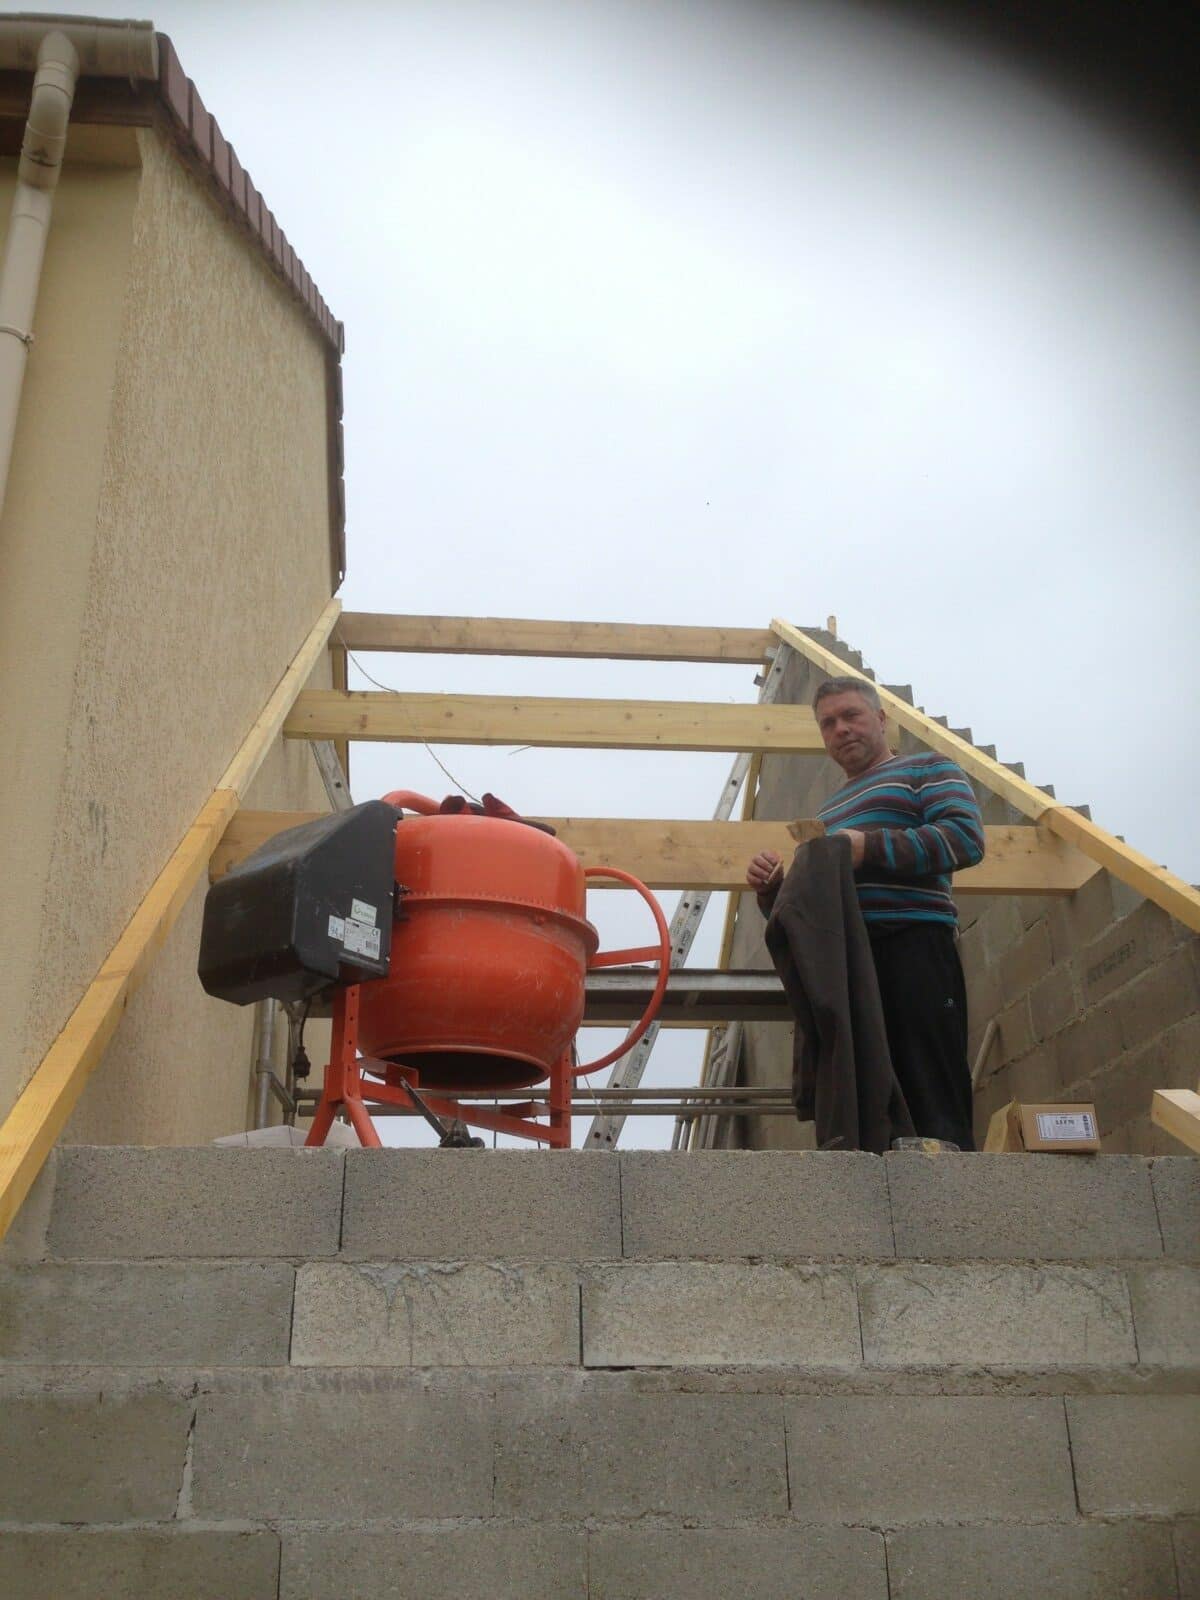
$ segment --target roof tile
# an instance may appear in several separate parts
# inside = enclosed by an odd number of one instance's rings
[[[211,163],[213,146],[212,137],[212,119],[205,107],[202,99],[194,83],[189,79],[190,99],[190,132],[197,151],[206,163]]]
[[[226,191],[231,190],[230,171],[230,157],[232,153],[230,146],[222,134],[216,120],[211,118],[212,151],[212,168],[219,184]]]
[[[159,81],[163,99],[168,109],[181,125],[188,127],[190,115],[189,81],[184,73],[178,57],[168,36],[160,34],[158,38],[159,50]]]

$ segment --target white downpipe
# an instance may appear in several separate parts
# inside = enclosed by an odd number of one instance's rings
[[[0,513],[4,505],[24,374],[33,335],[33,320],[54,194],[62,166],[68,126],[77,80],[81,74],[121,78],[133,82],[158,76],[158,47],[152,24],[19,13],[0,18],[0,69],[35,72],[7,239],[0,268]]]
[[[47,32],[39,47],[30,110],[24,137],[3,262],[0,268],[0,511],[4,504],[20,401],[54,193],[61,170],[69,120],[80,62],[72,42],[59,30]]]

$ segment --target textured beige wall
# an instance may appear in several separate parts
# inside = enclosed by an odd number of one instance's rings
[[[14,467],[21,516],[13,540],[36,545],[52,525],[58,547],[24,569],[11,612],[29,618],[22,670],[28,683],[48,673],[60,690],[36,720],[16,708],[35,773],[27,801],[37,835],[19,889],[20,969],[4,991],[12,1028],[0,1064],[0,1110],[10,1105],[212,788],[329,595],[325,350],[317,332],[251,242],[221,214],[213,196],[153,130],[138,130],[129,151],[138,168],[69,168],[47,255],[47,288],[38,313],[37,382],[28,385]],[[199,890],[126,1018],[69,1128],[69,1138],[187,1142],[245,1125],[252,1014],[208,1002],[194,979]],[[249,798],[261,805],[315,807],[325,803],[310,751],[290,748],[273,753]],[[49,380],[58,376],[60,392],[86,380],[87,454],[38,447],[54,409]],[[97,324],[86,366],[67,335],[78,295]],[[51,604],[38,580],[59,567],[69,605]],[[8,851],[25,851],[20,830],[7,829]]]

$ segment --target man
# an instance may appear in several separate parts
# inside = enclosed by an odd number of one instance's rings
[[[848,676],[821,683],[812,704],[826,750],[849,781],[817,812],[830,834],[841,833],[848,839],[860,908],[870,937],[892,1062],[918,1134],[974,1150],[971,1081],[966,1055],[967,1023],[965,985],[956,946],[957,913],[950,892],[950,873],[978,862],[984,853],[984,833],[974,794],[963,772],[949,759],[934,753],[895,757],[887,745],[885,716],[873,683]],[[774,851],[764,851],[751,860],[745,877],[768,915],[783,878],[783,862]]]

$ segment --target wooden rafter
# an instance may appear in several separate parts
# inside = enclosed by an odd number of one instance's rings
[[[398,615],[365,612],[344,612],[337,633],[338,641],[351,650],[480,655],[757,664],[776,641],[770,630],[760,629],[467,617]]]
[[[283,729],[292,738],[531,746],[580,748],[734,752],[760,750],[781,753],[814,752],[824,750],[811,709],[791,705],[549,698],[310,690],[300,695]]]
[[[1153,1123],[1193,1150],[1200,1152],[1200,1093],[1188,1090],[1157,1090],[1152,1094],[1151,1117]]]
[[[585,818],[546,818],[585,865],[619,865],[656,889],[680,888],[745,891],[744,870],[751,856],[763,849],[775,849],[786,858],[796,847],[785,823]],[[955,891],[970,894],[1022,894],[1069,895],[1099,869],[1082,854],[1028,826],[987,827],[987,853],[981,865],[956,875]],[[242,811],[231,821],[210,865],[214,880],[284,828],[313,819],[319,813]]]
[[[883,687],[874,685],[889,718],[931,748],[948,756],[968,773],[1036,822],[1040,829],[1070,844],[1191,929],[1200,933],[1200,891],[1069,807],[1058,804],[1044,792]],[[793,625],[776,619],[771,625],[774,633],[832,676],[866,676]],[[955,880],[960,889],[965,873]]]
[[[280,731],[290,705],[324,653],[341,604],[332,600],[325,608],[226,769],[215,790],[156,879],[0,1128],[0,1233],[3,1237],[116,1029],[127,1006],[168,935]]]

